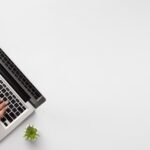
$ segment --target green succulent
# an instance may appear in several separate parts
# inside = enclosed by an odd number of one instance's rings
[[[26,140],[32,141],[36,141],[39,136],[38,131],[38,129],[34,127],[34,126],[29,124],[29,126],[28,124],[25,130],[24,137]]]

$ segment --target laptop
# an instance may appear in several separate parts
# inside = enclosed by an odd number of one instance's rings
[[[8,101],[8,107],[3,117],[0,121],[0,141],[3,139],[20,124],[35,111],[35,109],[39,107],[41,104],[45,102],[45,98],[21,71],[12,61],[2,49],[0,49],[0,98],[4,101]]]

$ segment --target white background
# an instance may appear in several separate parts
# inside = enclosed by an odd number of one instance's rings
[[[7,150],[11,149],[22,150],[150,150],[150,51],[150,2],[147,0],[68,0],[0,0],[0,46],[36,86],[42,93],[47,98],[47,102],[38,109],[35,114],[28,119],[20,126],[0,144],[0,150]],[[29,123],[34,124],[40,130],[40,137],[38,141],[33,144],[26,141],[22,138],[24,128]]]

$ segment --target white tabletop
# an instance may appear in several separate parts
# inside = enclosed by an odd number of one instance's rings
[[[123,1],[115,0],[62,0],[6,0],[0,2],[0,46],[35,85],[46,98],[47,102],[37,109],[36,113],[33,115],[22,124],[0,144],[0,150],[6,150],[12,149],[15,150],[150,150],[150,144],[150,68],[150,4],[148,1],[122,0]],[[23,135],[24,129],[29,122],[39,128],[40,136],[39,140],[35,143],[31,143],[24,140]]]

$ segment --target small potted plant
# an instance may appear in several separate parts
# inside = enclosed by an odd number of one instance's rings
[[[29,141],[36,141],[39,136],[38,131],[38,129],[32,125],[28,124],[25,130],[24,134],[24,138]]]

